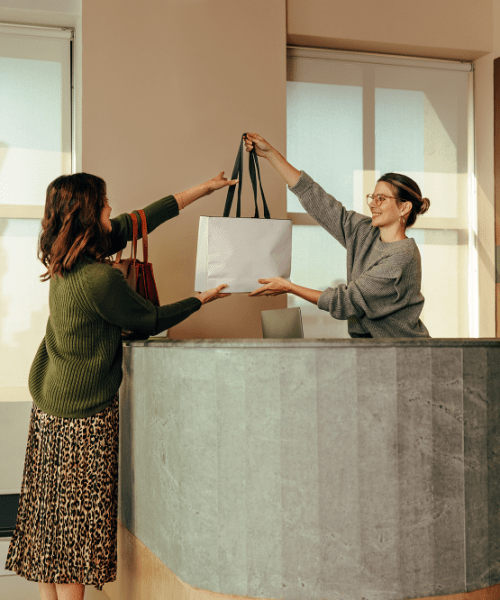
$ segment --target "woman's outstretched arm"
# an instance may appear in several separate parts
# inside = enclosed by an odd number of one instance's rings
[[[257,296],[270,295],[274,296],[283,294],[284,293],[291,293],[312,303],[313,304],[317,305],[318,300],[322,293],[321,291],[316,290],[297,285],[280,277],[272,277],[274,278],[261,279],[257,280],[264,285],[250,293],[249,296]]]
[[[184,208],[196,200],[212,193],[217,190],[227,186],[236,185],[239,180],[228,180],[224,176],[224,172],[220,172],[217,176],[205,182],[174,195],[176,201],[180,210]]]

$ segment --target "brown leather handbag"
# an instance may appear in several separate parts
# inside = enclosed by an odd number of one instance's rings
[[[144,298],[149,300],[156,306],[160,305],[157,289],[154,277],[152,264],[148,262],[148,240],[146,216],[143,210],[138,210],[141,220],[141,224],[143,251],[143,261],[137,260],[138,225],[137,216],[133,213],[130,214],[133,226],[133,234],[131,254],[130,258],[126,259],[122,259],[122,250],[118,251],[112,266],[121,270],[129,285]],[[142,339],[149,336],[140,332],[123,331],[121,336],[125,339]]]

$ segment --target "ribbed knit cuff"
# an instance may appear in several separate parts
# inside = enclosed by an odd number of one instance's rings
[[[317,305],[319,309],[329,312],[330,310],[330,305],[333,295],[334,290],[331,288],[327,288],[319,297]]]
[[[300,196],[308,190],[314,182],[310,176],[306,172],[302,171],[300,177],[297,183],[293,186],[288,189],[298,196]]]

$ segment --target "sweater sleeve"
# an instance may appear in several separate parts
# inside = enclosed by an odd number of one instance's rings
[[[85,271],[84,278],[84,292],[98,314],[107,321],[124,329],[142,332],[149,335],[154,335],[181,322],[202,306],[201,300],[191,297],[172,304],[156,307],[150,301],[143,298],[130,287],[121,272],[107,264],[95,263]]]
[[[328,311],[335,319],[344,320],[354,316],[361,318],[365,316],[371,319],[381,318],[397,311],[406,306],[411,296],[408,292],[412,274],[405,272],[405,268],[411,258],[405,254],[395,254],[383,258],[372,267],[347,285],[343,284],[335,288],[327,288],[321,295],[318,301],[318,307],[323,310]]]
[[[324,191],[322,187],[315,183],[309,175],[301,170],[301,175],[298,182],[293,187],[289,188],[297,197],[307,212],[325,229],[338,241],[345,247],[347,246],[347,240],[354,232],[357,227],[366,227],[368,231],[372,229],[370,218],[354,211],[349,211],[338,201],[332,196]]]
[[[146,217],[148,233],[152,232],[161,224],[179,214],[178,205],[174,197],[170,195],[159,200],[143,208]],[[110,255],[125,247],[128,241],[132,240],[133,234],[132,220],[129,214],[123,213],[110,220],[112,227],[110,246]],[[135,211],[138,221],[138,239],[142,238],[141,219],[139,213]]]

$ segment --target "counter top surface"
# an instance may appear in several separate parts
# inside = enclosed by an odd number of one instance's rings
[[[370,348],[377,347],[471,347],[491,347],[500,348],[500,338],[378,338],[374,339],[368,338],[346,339],[263,339],[259,338],[249,339],[191,339],[173,340],[166,338],[150,338],[146,340],[127,341],[123,345],[137,347],[144,347],[209,348],[268,348],[272,347],[281,348],[303,348],[344,347]]]

